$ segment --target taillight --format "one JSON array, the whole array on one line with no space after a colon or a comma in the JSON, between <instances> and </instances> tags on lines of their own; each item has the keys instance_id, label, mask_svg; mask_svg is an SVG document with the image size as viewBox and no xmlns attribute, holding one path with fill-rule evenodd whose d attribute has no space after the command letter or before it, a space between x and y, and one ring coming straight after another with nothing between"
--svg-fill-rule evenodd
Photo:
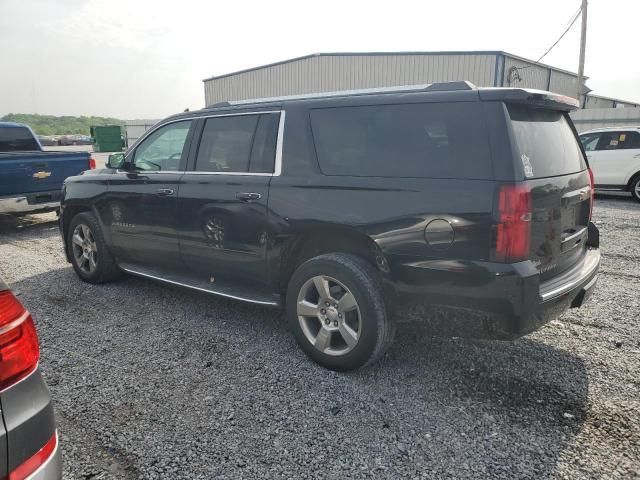
<instances>
[{"instance_id":1,"label":"taillight","mask_svg":"<svg viewBox=\"0 0 640 480\"><path fill-rule=\"evenodd\" d=\"M495 255L497 261L506 262L512 262L524 260L529 257L530 249L531 217L531 193L529 188L521 183L516 185L504 185L500 188L498 206L498 222L496 230L496 242Z\"/></svg>"},{"instance_id":2,"label":"taillight","mask_svg":"<svg viewBox=\"0 0 640 480\"><path fill-rule=\"evenodd\" d=\"M96 161L91 155L89 158L89 170L96 169Z\"/></svg>"},{"instance_id":3,"label":"taillight","mask_svg":"<svg viewBox=\"0 0 640 480\"><path fill-rule=\"evenodd\" d=\"M10 291L1 291L0 296L0 389L5 389L28 375L36 368L39 357L39 345L34 323L29 313Z\"/></svg>"},{"instance_id":4,"label":"taillight","mask_svg":"<svg viewBox=\"0 0 640 480\"><path fill-rule=\"evenodd\" d=\"M17 468L9 473L7 480L23 480L27 478L47 461L54 453L58 444L57 433L54 433L52 437L48 440L46 444L26 461L18 466Z\"/></svg>"},{"instance_id":5,"label":"taillight","mask_svg":"<svg viewBox=\"0 0 640 480\"><path fill-rule=\"evenodd\" d=\"M594 176L592 171L591 168L588 168L589 177L590 181L591 197L589 215L589 220L591 220L592 216L593 209L595 201L595 187Z\"/></svg>"}]
</instances>

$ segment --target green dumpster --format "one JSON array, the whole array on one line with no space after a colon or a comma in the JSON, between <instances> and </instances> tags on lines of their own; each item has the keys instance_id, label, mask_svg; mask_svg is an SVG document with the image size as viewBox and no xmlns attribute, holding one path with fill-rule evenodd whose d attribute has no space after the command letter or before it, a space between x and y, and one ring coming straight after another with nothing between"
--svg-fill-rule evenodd
<instances>
[{"instance_id":1,"label":"green dumpster","mask_svg":"<svg viewBox=\"0 0 640 480\"><path fill-rule=\"evenodd\" d=\"M96 152L121 152L124 146L121 126L117 125L106 125L104 126L91 126L90 129L91 134L95 146L94 148Z\"/></svg>"}]
</instances>

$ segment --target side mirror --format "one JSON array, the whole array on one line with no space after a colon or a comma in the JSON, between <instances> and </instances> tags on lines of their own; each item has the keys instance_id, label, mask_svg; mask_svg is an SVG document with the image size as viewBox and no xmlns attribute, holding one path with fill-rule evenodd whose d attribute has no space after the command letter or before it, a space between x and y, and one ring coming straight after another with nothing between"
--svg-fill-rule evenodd
<instances>
[{"instance_id":1,"label":"side mirror","mask_svg":"<svg viewBox=\"0 0 640 480\"><path fill-rule=\"evenodd\" d=\"M114 153L109 155L106 165L107 168L118 169L122 168L125 162L125 154L123 153Z\"/></svg>"}]
</instances>

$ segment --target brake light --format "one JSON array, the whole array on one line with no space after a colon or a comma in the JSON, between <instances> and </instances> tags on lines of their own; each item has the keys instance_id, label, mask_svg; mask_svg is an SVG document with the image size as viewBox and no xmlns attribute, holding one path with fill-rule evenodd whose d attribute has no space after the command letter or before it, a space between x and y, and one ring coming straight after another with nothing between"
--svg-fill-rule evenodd
<instances>
[{"instance_id":1,"label":"brake light","mask_svg":"<svg viewBox=\"0 0 640 480\"><path fill-rule=\"evenodd\" d=\"M589 220L591 220L592 216L593 209L595 201L595 187L594 176L592 171L591 168L588 168L589 177L590 183L591 194L589 216Z\"/></svg>"},{"instance_id":2,"label":"brake light","mask_svg":"<svg viewBox=\"0 0 640 480\"><path fill-rule=\"evenodd\" d=\"M9 473L7 480L23 480L27 478L48 460L54 453L57 447L58 442L57 433L54 434L41 449L14 470Z\"/></svg>"},{"instance_id":3,"label":"brake light","mask_svg":"<svg viewBox=\"0 0 640 480\"><path fill-rule=\"evenodd\" d=\"M496 246L495 253L497 261L508 262L520 261L528 258L530 251L531 215L531 193L529 188L521 183L516 185L504 185L500 188L498 206L499 219L496 230Z\"/></svg>"},{"instance_id":4,"label":"brake light","mask_svg":"<svg viewBox=\"0 0 640 480\"><path fill-rule=\"evenodd\" d=\"M89 170L96 169L96 161L91 155L89 158Z\"/></svg>"},{"instance_id":5,"label":"brake light","mask_svg":"<svg viewBox=\"0 0 640 480\"><path fill-rule=\"evenodd\" d=\"M28 375L36 368L39 358L39 344L34 324L30 314L10 291L1 291L0 296L0 389L5 389Z\"/></svg>"}]
</instances>

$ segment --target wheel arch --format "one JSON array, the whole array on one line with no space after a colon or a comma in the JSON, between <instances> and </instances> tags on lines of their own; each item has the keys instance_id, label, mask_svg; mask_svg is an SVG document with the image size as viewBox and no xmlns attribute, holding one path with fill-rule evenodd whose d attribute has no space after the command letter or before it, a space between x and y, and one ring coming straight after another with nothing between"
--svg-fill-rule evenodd
<instances>
[{"instance_id":1,"label":"wheel arch","mask_svg":"<svg viewBox=\"0 0 640 480\"><path fill-rule=\"evenodd\" d=\"M91 207L84 205L75 205L71 204L65 206L61 224L61 232L63 240L64 249L66 258L68 262L71 262L69 247L67 243L67 239L70 225L74 217L79 214L86 212L95 213Z\"/></svg>"},{"instance_id":2,"label":"wheel arch","mask_svg":"<svg viewBox=\"0 0 640 480\"><path fill-rule=\"evenodd\" d=\"M306 227L290 237L282 248L277 278L276 277L278 291L282 293L286 292L288 282L295 271L300 265L311 258L328 253L349 253L362 258L374 267L378 272L384 276L389 272L388 262L380 248L370 236L354 228L332 225L325 225L319 224Z\"/></svg>"},{"instance_id":3,"label":"wheel arch","mask_svg":"<svg viewBox=\"0 0 640 480\"><path fill-rule=\"evenodd\" d=\"M630 177L628 182L627 183L626 191L631 191L631 188L633 184L640 176L640 170L636 171L638 172L633 173Z\"/></svg>"}]
</instances>

